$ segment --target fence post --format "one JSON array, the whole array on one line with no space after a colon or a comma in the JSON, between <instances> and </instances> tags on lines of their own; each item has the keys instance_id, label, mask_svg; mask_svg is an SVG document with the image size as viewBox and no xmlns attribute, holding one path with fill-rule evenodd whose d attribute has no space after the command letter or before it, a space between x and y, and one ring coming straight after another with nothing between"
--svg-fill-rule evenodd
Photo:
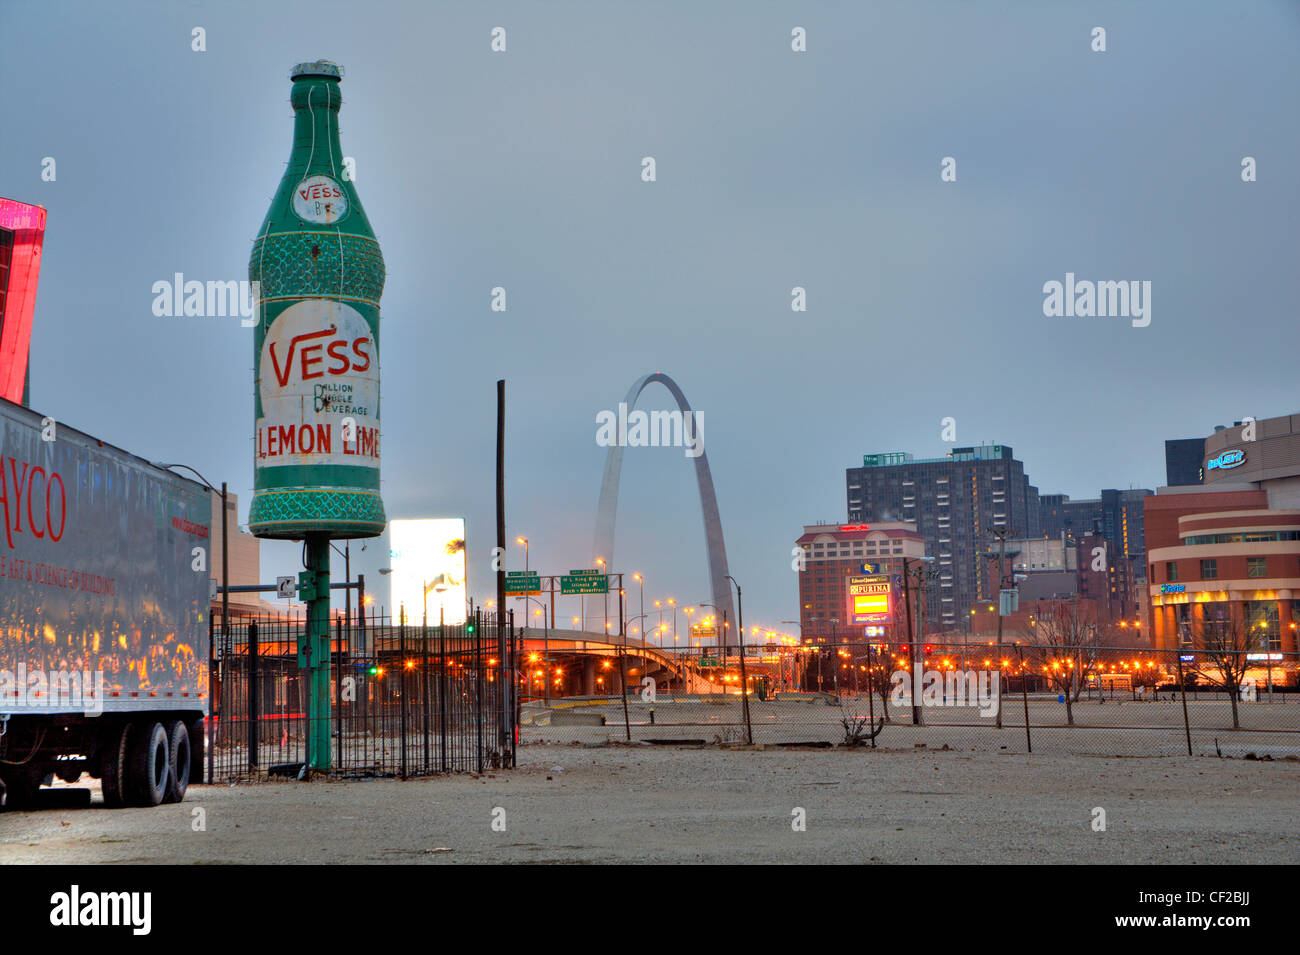
<instances>
[{"instance_id":1,"label":"fence post","mask_svg":"<svg viewBox=\"0 0 1300 955\"><path fill-rule=\"evenodd\" d=\"M626 640L626 623L624 616L622 574L618 574L619 580L619 602L618 609L620 634L619 652L620 674L620 685L625 725L625 736L627 741L631 740L626 678L627 678L625 658ZM723 639L725 640L725 615L724 617ZM723 662L725 663L725 648ZM646 621L642 620L642 625Z\"/></svg>"},{"instance_id":2,"label":"fence post","mask_svg":"<svg viewBox=\"0 0 1300 955\"><path fill-rule=\"evenodd\" d=\"M399 705L401 742L400 743L400 775L402 779L407 779L407 710L406 703L407 695L406 672L406 628L404 606L400 611L399 634L399 690L400 696Z\"/></svg>"},{"instance_id":3,"label":"fence post","mask_svg":"<svg viewBox=\"0 0 1300 955\"><path fill-rule=\"evenodd\" d=\"M258 623L254 620L247 625L247 649L246 660L248 665L247 686L248 700L247 704L249 725L248 732L248 764L250 772L259 765L260 731L260 717L258 677L259 648L258 639Z\"/></svg>"},{"instance_id":4,"label":"fence post","mask_svg":"<svg viewBox=\"0 0 1300 955\"><path fill-rule=\"evenodd\" d=\"M440 607L439 635L440 639L439 712L439 719L441 734L440 762L443 772L449 771L448 737L448 705L447 646L445 630L445 609Z\"/></svg>"},{"instance_id":5,"label":"fence post","mask_svg":"<svg viewBox=\"0 0 1300 955\"><path fill-rule=\"evenodd\" d=\"M514 611L510 610L507 615L498 615L498 646L500 650L496 672L498 692L501 696L501 714L502 720L501 739L502 745L500 759L501 768L507 768L508 760L513 761L514 732L516 707L512 671L507 669L507 663L512 651L514 635Z\"/></svg>"},{"instance_id":6,"label":"fence post","mask_svg":"<svg viewBox=\"0 0 1300 955\"><path fill-rule=\"evenodd\" d=\"M513 610L507 611L503 608L499 608L496 615L497 674L496 682L499 701L499 718L498 741L500 756L503 766L508 744L508 736L510 724L510 714L512 710L510 688L502 679L507 648L507 625L513 628L514 618Z\"/></svg>"},{"instance_id":7,"label":"fence post","mask_svg":"<svg viewBox=\"0 0 1300 955\"><path fill-rule=\"evenodd\" d=\"M431 773L429 711L429 700L428 696L429 684L428 670L429 666L429 654L428 645L429 639L427 613L426 609L422 622L421 635L421 707L423 750L423 760L422 773Z\"/></svg>"},{"instance_id":8,"label":"fence post","mask_svg":"<svg viewBox=\"0 0 1300 955\"><path fill-rule=\"evenodd\" d=\"M517 767L517 748L521 710L521 695L519 686L516 680L517 664L522 636L522 629L518 632L512 627L510 635L510 665L508 672L512 687L512 698L514 702L514 710L512 718L511 737L511 768Z\"/></svg>"},{"instance_id":9,"label":"fence post","mask_svg":"<svg viewBox=\"0 0 1300 955\"><path fill-rule=\"evenodd\" d=\"M483 683L482 660L482 635L481 630L482 614L480 609L475 609L475 640L474 644L475 656L476 716L476 732L477 766L480 775L483 771Z\"/></svg>"},{"instance_id":10,"label":"fence post","mask_svg":"<svg viewBox=\"0 0 1300 955\"><path fill-rule=\"evenodd\" d=\"M1193 755L1192 746L1190 735L1190 727L1186 696L1186 687L1182 664L1182 656L1180 650L1175 651L1184 720L1187 749L1189 757Z\"/></svg>"},{"instance_id":11,"label":"fence post","mask_svg":"<svg viewBox=\"0 0 1300 955\"><path fill-rule=\"evenodd\" d=\"M1030 727L1029 712L1027 702L1027 678L1025 674L1023 659L1023 648L1017 645L1018 654L1020 666L1020 677L1022 685L1022 699L1024 710L1024 714L1027 748L1028 753L1032 753L1032 745L1030 733ZM1001 693L999 689L999 698L1001 698Z\"/></svg>"},{"instance_id":12,"label":"fence post","mask_svg":"<svg viewBox=\"0 0 1300 955\"><path fill-rule=\"evenodd\" d=\"M336 634L337 656L331 655L335 662L336 712L337 758L331 763L339 770L343 769L343 679L343 621L341 615L336 615Z\"/></svg>"}]
</instances>

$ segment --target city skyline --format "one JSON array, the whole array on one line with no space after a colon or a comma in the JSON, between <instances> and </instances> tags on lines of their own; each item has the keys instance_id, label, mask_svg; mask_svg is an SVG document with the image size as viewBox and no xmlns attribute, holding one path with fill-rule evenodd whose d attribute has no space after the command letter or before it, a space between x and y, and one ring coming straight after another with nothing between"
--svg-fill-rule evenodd
<instances>
[{"instance_id":1,"label":"city skyline","mask_svg":"<svg viewBox=\"0 0 1300 955\"><path fill-rule=\"evenodd\" d=\"M286 4L260 12L265 30L240 29L251 6L189 12L85 7L56 27L34 3L0 9L0 30L28 38L0 66L6 97L0 119L22 139L0 156L0 192L50 212L32 343L32 407L153 459L185 461L239 494L246 521L252 486L249 332L237 319L158 317L153 284L179 273L203 282L247 279L247 256L290 142L286 78L293 63L328 56L347 68L341 138L386 257L384 495L390 518L465 516L473 595L492 598L492 387L507 379L507 531L531 538L533 565L553 574L588 565L604 449L596 442L597 420L640 374L669 373L700 411L733 573L746 589L746 620L771 625L797 616L790 542L809 521L845 519L842 474L866 453L898 449L926 458L983 442L1012 445L1040 492L1091 498L1100 489L1163 485L1165 439L1211 434L1214 425L1290 413L1292 227L1300 202L1284 166L1300 145L1300 122L1270 90L1296 87L1295 10L1281 3L1237 10L1167 4L1105 10L1109 50L1090 50L1091 21L1068 9L1035 9L995 22L964 8L757 11L740 22L721 11L616 9L594 19L575 8L415 11L403 32L359 29L364 13L346 4ZM696 487L680 449L634 448L625 456L617 570L642 573L654 594L691 605L710 598ZM1083 281L1151 281L1148 327L1118 318L1047 318L1043 287L1072 275ZM262 564L269 575L298 570L295 545L266 544ZM375 580L384 558L373 545L352 566ZM112 100L108 110L80 110L88 84ZM498 19L509 31L505 53L489 50ZM794 25L807 29L807 53L790 49ZM1241 181L1244 156L1258 160L1258 182ZM806 289L807 312L791 312L793 288ZM657 181L641 180L643 157L657 159ZM942 181L944 157L956 157L956 182ZM956 418L956 442L940 439L946 417ZM506 290L507 311L491 311L495 288ZM205 28L206 50L191 49L194 27ZM58 162L55 181L42 180L44 158ZM662 392L641 407L669 408Z\"/></svg>"}]
</instances>

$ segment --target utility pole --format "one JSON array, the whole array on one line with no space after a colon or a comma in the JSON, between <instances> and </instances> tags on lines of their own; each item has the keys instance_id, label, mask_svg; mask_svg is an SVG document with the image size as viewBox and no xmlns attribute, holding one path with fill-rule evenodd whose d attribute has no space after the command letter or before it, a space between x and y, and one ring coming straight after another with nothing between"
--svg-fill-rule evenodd
<instances>
[{"instance_id":1,"label":"utility pole","mask_svg":"<svg viewBox=\"0 0 1300 955\"><path fill-rule=\"evenodd\" d=\"M505 488L504 468L505 464L505 379L497 380L496 479L496 521L497 553L504 556L506 551ZM498 563L496 586L497 600L497 660L506 661L506 583L505 565L503 560ZM506 752L509 739L513 738L513 729L509 726L514 709L512 702L513 677L501 685L502 713L499 735L499 752ZM480 744L480 760L483 753Z\"/></svg>"},{"instance_id":2,"label":"utility pole","mask_svg":"<svg viewBox=\"0 0 1300 955\"><path fill-rule=\"evenodd\" d=\"M1001 705L1002 683L1005 676L1002 663L1003 643L1003 617L1002 594L1005 584L1004 560L1005 556L1005 546L1008 530L1005 526L992 529L991 533L999 540L997 602L998 616L997 645L999 672L999 678L996 718L996 728L1002 729L1002 716Z\"/></svg>"},{"instance_id":3,"label":"utility pole","mask_svg":"<svg viewBox=\"0 0 1300 955\"><path fill-rule=\"evenodd\" d=\"M618 573L618 613L620 628L619 658L620 662L620 684L625 722L625 738L630 742L630 723L627 696L625 652L626 648L626 624L624 618L624 606L623 573ZM606 587L606 604L608 604L608 587Z\"/></svg>"},{"instance_id":4,"label":"utility pole","mask_svg":"<svg viewBox=\"0 0 1300 955\"><path fill-rule=\"evenodd\" d=\"M918 660L918 649L913 626L910 593L910 579L909 558L902 557L904 582L906 617L912 667L911 676L912 713L913 725L922 725L921 702L919 698L919 690L921 682L919 668L922 664Z\"/></svg>"}]
</instances>

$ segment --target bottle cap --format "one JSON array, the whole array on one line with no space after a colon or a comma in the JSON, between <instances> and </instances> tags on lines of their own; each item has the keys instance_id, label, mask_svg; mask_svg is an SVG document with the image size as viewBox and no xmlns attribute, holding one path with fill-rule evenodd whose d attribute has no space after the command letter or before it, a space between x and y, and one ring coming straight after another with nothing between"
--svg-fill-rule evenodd
<instances>
[{"instance_id":1,"label":"bottle cap","mask_svg":"<svg viewBox=\"0 0 1300 955\"><path fill-rule=\"evenodd\" d=\"M298 63L291 71L291 79L296 79L301 77L320 76L331 77L340 80L344 74L344 68L336 63L326 60L318 60L313 62Z\"/></svg>"}]
</instances>

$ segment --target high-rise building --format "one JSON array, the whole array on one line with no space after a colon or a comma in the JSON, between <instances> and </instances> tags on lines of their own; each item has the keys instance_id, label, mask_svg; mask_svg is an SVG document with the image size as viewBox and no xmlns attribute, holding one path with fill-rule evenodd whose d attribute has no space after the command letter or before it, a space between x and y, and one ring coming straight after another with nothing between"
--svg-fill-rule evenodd
<instances>
[{"instance_id":1,"label":"high-rise building","mask_svg":"<svg viewBox=\"0 0 1300 955\"><path fill-rule=\"evenodd\" d=\"M904 451L865 455L862 467L846 469L848 523L913 522L924 541L926 553L934 557L936 575L926 618L931 628L950 629L962 626L971 604L988 599L997 592L996 569L990 572L986 556L995 530L1003 529L1014 537L1040 535L1038 489L1029 484L1022 463L1014 458L1013 449L1005 444L958 448L942 458L916 459Z\"/></svg>"},{"instance_id":2,"label":"high-rise building","mask_svg":"<svg viewBox=\"0 0 1300 955\"><path fill-rule=\"evenodd\" d=\"M1074 541L1093 532L1102 518L1101 499L1072 500L1065 493L1040 496L1040 529L1042 536L1051 539L1063 538L1068 541Z\"/></svg>"},{"instance_id":3,"label":"high-rise building","mask_svg":"<svg viewBox=\"0 0 1300 955\"><path fill-rule=\"evenodd\" d=\"M1101 532L1117 555L1135 560L1140 568L1143 564L1145 545L1143 515L1144 500L1149 495L1155 494L1153 489L1130 489L1126 490L1103 489L1100 497L1102 521Z\"/></svg>"},{"instance_id":4,"label":"high-rise building","mask_svg":"<svg viewBox=\"0 0 1300 955\"><path fill-rule=\"evenodd\" d=\"M1105 539L1107 549L1117 556L1135 560L1140 574L1145 547L1142 515L1144 499L1154 492L1150 489L1103 489L1097 499L1072 500L1066 495L1043 495L1040 500L1040 523L1042 535L1049 539L1063 538L1068 541L1077 542L1088 536L1099 534Z\"/></svg>"},{"instance_id":5,"label":"high-rise building","mask_svg":"<svg viewBox=\"0 0 1300 955\"><path fill-rule=\"evenodd\" d=\"M1198 485L1202 483L1201 467L1204 454L1204 438L1172 439L1165 441L1166 473L1166 483L1169 487Z\"/></svg>"}]
</instances>

